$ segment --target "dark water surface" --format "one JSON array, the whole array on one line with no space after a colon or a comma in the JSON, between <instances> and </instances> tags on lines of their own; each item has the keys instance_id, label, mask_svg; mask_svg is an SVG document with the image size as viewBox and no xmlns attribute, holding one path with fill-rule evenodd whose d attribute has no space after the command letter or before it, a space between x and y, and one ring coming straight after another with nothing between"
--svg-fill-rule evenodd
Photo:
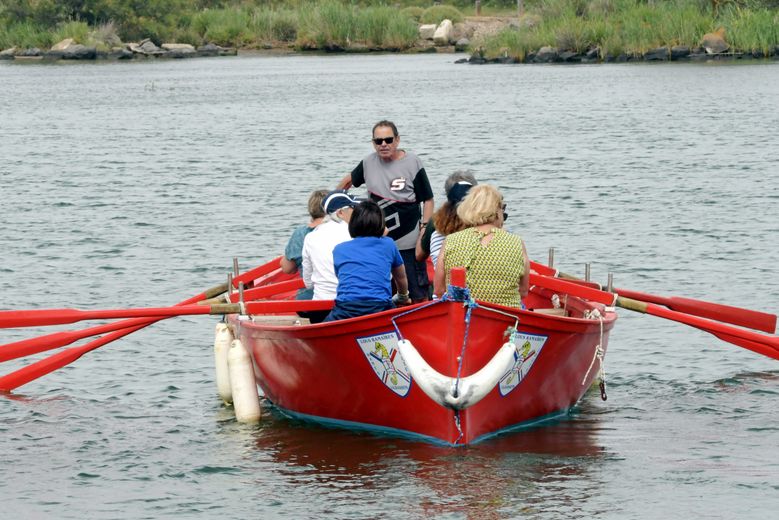
<instances>
[{"instance_id":1,"label":"dark water surface","mask_svg":"<svg viewBox=\"0 0 779 520\"><path fill-rule=\"evenodd\" d=\"M279 254L291 230L305 219L305 200L312 189L331 186L369 151L370 124L386 116L398 122L404 146L421 154L440 201L443 179L456 168L472 168L480 180L499 184L509 203L509 228L524 235L532 257L545 261L548 247L557 247L557 265L577 274L591 261L596 280L614 271L616 286L705 299L779 312L778 64L539 66L454 66L452 56L260 57L174 62L34 65L0 64L0 289L4 308L168 306L223 281L235 255L245 269ZM167 320L90 353L71 365L0 398L0 492L3 518L503 518L772 518L779 507L779 364L690 327L622 310L607 355L608 402L589 392L570 418L547 427L509 435L465 449L449 449L356 433L315 429L269 416L259 427L239 425L217 399L212 369L213 318L197 317ZM0 330L0 344L25 338L42 331ZM2 374L22 365L6 361Z\"/></svg>"}]
</instances>

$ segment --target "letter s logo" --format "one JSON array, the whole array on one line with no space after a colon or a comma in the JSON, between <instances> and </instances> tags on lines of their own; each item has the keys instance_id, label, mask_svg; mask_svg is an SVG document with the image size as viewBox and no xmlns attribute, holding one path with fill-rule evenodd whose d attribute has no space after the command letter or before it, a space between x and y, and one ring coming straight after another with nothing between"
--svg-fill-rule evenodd
<instances>
[{"instance_id":1,"label":"letter s logo","mask_svg":"<svg viewBox=\"0 0 779 520\"><path fill-rule=\"evenodd\" d=\"M404 178L398 178L391 181L390 190L393 191L400 191L404 189L406 185L406 179Z\"/></svg>"}]
</instances>

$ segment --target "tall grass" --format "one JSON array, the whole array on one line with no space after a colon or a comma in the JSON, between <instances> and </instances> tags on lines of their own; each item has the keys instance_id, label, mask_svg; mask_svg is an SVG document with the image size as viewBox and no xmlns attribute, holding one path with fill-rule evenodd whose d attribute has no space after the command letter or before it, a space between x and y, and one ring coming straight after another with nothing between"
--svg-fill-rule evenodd
<instances>
[{"instance_id":1,"label":"tall grass","mask_svg":"<svg viewBox=\"0 0 779 520\"><path fill-rule=\"evenodd\" d=\"M410 47L418 38L418 26L404 14L393 8L385 7L377 7L369 8L356 12L355 25L355 33L358 38L370 46L386 49L394 49L401 50Z\"/></svg>"},{"instance_id":2,"label":"tall grass","mask_svg":"<svg viewBox=\"0 0 779 520\"><path fill-rule=\"evenodd\" d=\"M773 48L779 44L779 11L771 11L764 9L753 11L748 11L737 8L732 8L723 16L723 25L726 29L726 37L731 46L740 50L748 52L758 52L767 57Z\"/></svg>"},{"instance_id":3,"label":"tall grass","mask_svg":"<svg viewBox=\"0 0 779 520\"><path fill-rule=\"evenodd\" d=\"M767 9L748 10L734 5L721 10L719 17L715 17L706 1L698 0L678 0L656 1L631 0L537 0L530 11L542 21L535 26L522 28L517 35L507 30L474 44L484 50L485 58L496 58L508 55L519 59L543 46L552 46L562 50L581 52L598 47L601 55L640 54L661 46L684 45L693 48L700 45L703 35L722 26L726 28L726 39L735 49L769 55L779 42L779 11Z\"/></svg>"},{"instance_id":4,"label":"tall grass","mask_svg":"<svg viewBox=\"0 0 779 520\"><path fill-rule=\"evenodd\" d=\"M22 22L5 26L0 26L0 48L5 49L13 47L24 48L36 48L45 49L50 47L53 43L53 34L45 28L29 22Z\"/></svg>"}]
</instances>

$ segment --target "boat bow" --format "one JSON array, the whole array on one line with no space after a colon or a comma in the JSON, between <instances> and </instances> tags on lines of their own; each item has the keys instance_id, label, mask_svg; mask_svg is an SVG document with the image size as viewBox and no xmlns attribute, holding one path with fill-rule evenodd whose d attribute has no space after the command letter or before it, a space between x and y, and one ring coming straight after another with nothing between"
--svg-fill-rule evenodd
<instances>
[{"instance_id":1,"label":"boat bow","mask_svg":"<svg viewBox=\"0 0 779 520\"><path fill-rule=\"evenodd\" d=\"M410 341L403 339L398 342L398 349L404 360L412 378L429 398L442 406L456 410L461 410L474 405L484 398L498 383L503 376L513 367L517 350L513 342L505 342L488 363L478 371L467 377L450 377L442 374L431 367L419 353Z\"/></svg>"}]
</instances>

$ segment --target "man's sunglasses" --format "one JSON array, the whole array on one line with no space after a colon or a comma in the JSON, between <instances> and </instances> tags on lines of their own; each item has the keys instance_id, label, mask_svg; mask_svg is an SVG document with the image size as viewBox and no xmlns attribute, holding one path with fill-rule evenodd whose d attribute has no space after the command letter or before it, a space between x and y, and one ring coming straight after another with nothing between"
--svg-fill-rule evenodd
<instances>
[{"instance_id":1,"label":"man's sunglasses","mask_svg":"<svg viewBox=\"0 0 779 520\"><path fill-rule=\"evenodd\" d=\"M378 146L382 145L382 143L391 144L393 143L395 138L394 136L389 136L391 137L379 138L373 138L372 140L374 144Z\"/></svg>"}]
</instances>

